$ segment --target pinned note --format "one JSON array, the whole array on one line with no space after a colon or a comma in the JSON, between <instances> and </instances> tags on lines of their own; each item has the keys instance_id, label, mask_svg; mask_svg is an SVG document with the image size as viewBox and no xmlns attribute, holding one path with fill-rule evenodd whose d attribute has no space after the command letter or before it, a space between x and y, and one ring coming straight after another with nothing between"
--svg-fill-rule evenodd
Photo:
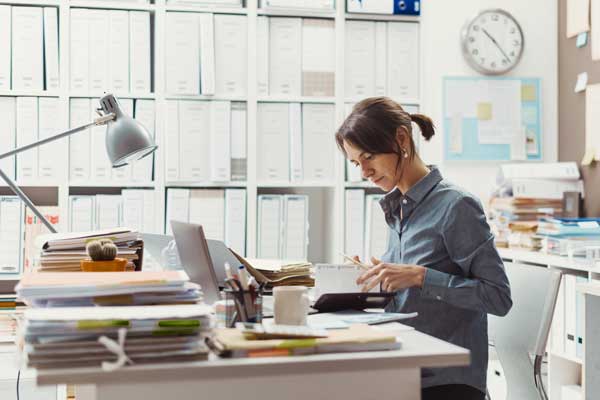
<instances>
[{"instance_id":1,"label":"pinned note","mask_svg":"<svg viewBox=\"0 0 600 400\"><path fill-rule=\"evenodd\" d=\"M480 120L491 120L492 118L492 104L488 102L479 102L481 103L477 103L477 119Z\"/></svg>"},{"instance_id":2,"label":"pinned note","mask_svg":"<svg viewBox=\"0 0 600 400\"><path fill-rule=\"evenodd\" d=\"M578 75L577 80L574 91L576 93L584 91L586 89L588 80L588 76L587 72L583 72L579 74Z\"/></svg>"},{"instance_id":3,"label":"pinned note","mask_svg":"<svg viewBox=\"0 0 600 400\"><path fill-rule=\"evenodd\" d=\"M588 38L588 32L581 32L577 37L576 42L576 46L579 48L583 47L587 44Z\"/></svg>"},{"instance_id":4,"label":"pinned note","mask_svg":"<svg viewBox=\"0 0 600 400\"><path fill-rule=\"evenodd\" d=\"M587 148L589 149L586 149L585 153L582 159L581 163L583 166L587 166L591 164L594 160L595 156L595 149L591 148Z\"/></svg>"},{"instance_id":5,"label":"pinned note","mask_svg":"<svg viewBox=\"0 0 600 400\"><path fill-rule=\"evenodd\" d=\"M525 84L521 86L521 100L524 101L536 101L537 99L536 89L534 85L525 85Z\"/></svg>"}]
</instances>

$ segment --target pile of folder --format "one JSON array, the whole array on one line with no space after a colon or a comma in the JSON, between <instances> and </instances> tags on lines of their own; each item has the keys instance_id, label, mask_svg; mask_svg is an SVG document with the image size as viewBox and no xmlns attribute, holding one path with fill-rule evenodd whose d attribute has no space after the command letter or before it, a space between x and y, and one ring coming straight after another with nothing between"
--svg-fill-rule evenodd
<instances>
[{"instance_id":1,"label":"pile of folder","mask_svg":"<svg viewBox=\"0 0 600 400\"><path fill-rule=\"evenodd\" d=\"M25 311L22 332L24 344L24 354L28 366L40 369L55 368L66 368L102 365L102 369L113 369L128 364L153 363L204 360L208 358L208 349L204 343L205 337L211 333L212 327L210 315L211 309L206 305L171 305L148 307L75 307L44 309L32 308Z\"/></svg>"},{"instance_id":2,"label":"pile of folder","mask_svg":"<svg viewBox=\"0 0 600 400\"><path fill-rule=\"evenodd\" d=\"M69 272L80 271L80 261L88 257L85 247L89 241L106 238L111 239L117 247L117 257L129 260L126 267L127 271L141 270L142 266L143 245L143 241L138 238L138 232L127 228L120 228L118 229L109 229L87 232L79 232L63 234L51 234L38 236L36 239L36 247L41 249L39 263L37 270L41 272Z\"/></svg>"},{"instance_id":3,"label":"pile of folder","mask_svg":"<svg viewBox=\"0 0 600 400\"><path fill-rule=\"evenodd\" d=\"M0 343L7 342L14 342L16 332L17 320L22 313L24 308L24 304L19 301L18 302L15 294L0 294Z\"/></svg>"},{"instance_id":4,"label":"pile of folder","mask_svg":"<svg viewBox=\"0 0 600 400\"><path fill-rule=\"evenodd\" d=\"M202 301L202 293L199 285L190 282L188 277L183 271L165 271L141 272L61 272L35 273L25 274L16 287L17 296L30 306L43 307L121 306L142 305L164 305L195 304Z\"/></svg>"},{"instance_id":5,"label":"pile of folder","mask_svg":"<svg viewBox=\"0 0 600 400\"><path fill-rule=\"evenodd\" d=\"M208 343L214 351L223 357L265 357L299 355L348 352L393 350L401 348L401 342L395 335L382 331L376 330L367 325L355 324L346 329L330 330L328 337L312 339L277 339L257 340L247 339L240 329L228 328L220 328L215 330L215 334L208 339Z\"/></svg>"},{"instance_id":6,"label":"pile of folder","mask_svg":"<svg viewBox=\"0 0 600 400\"><path fill-rule=\"evenodd\" d=\"M246 267L259 283L266 283L267 288L271 288L277 286L293 286L295 285L313 287L315 282L312 263L307 262L287 263L281 260L275 260L253 259L247 260L235 254L238 258Z\"/></svg>"}]
</instances>

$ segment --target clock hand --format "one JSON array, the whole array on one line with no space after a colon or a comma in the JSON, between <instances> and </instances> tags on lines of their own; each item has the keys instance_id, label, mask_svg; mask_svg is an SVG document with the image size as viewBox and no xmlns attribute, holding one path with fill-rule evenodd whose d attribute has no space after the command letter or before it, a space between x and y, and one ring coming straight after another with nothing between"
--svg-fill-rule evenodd
<instances>
[{"instance_id":1,"label":"clock hand","mask_svg":"<svg viewBox=\"0 0 600 400\"><path fill-rule=\"evenodd\" d=\"M482 28L482 30L487 37L491 40L500 51L506 59L508 63L510 60L506 53L504 51L500 46L496 40L489 34L485 28Z\"/></svg>"}]
</instances>

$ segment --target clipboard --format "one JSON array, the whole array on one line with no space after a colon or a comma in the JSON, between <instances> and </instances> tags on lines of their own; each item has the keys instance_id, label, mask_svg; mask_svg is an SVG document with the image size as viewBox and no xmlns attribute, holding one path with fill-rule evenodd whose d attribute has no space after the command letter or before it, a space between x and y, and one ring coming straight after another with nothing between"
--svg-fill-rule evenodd
<instances>
[{"instance_id":1,"label":"clipboard","mask_svg":"<svg viewBox=\"0 0 600 400\"><path fill-rule=\"evenodd\" d=\"M368 308L384 308L391 300L394 297L395 293L391 292L353 292L351 293L326 293L321 295L311 307L319 312L332 312L346 310L350 309L361 310Z\"/></svg>"}]
</instances>

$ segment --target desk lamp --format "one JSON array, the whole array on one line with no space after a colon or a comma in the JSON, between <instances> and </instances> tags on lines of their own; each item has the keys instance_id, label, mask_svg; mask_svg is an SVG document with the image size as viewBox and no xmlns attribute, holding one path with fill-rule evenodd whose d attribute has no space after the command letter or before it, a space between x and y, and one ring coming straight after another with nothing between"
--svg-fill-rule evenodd
<instances>
[{"instance_id":1,"label":"desk lamp","mask_svg":"<svg viewBox=\"0 0 600 400\"><path fill-rule=\"evenodd\" d=\"M30 149L71 135L93 126L107 125L106 140L105 139L107 153L113 168L120 167L149 155L155 151L157 147L147 129L128 115L124 113L115 97L110 93L100 99L100 107L96 111L99 117L86 124L30 144L12 150L0 155L0 160ZM17 196L21 199L52 233L57 232L50 222L45 218L21 189L0 168L0 176Z\"/></svg>"}]
</instances>

